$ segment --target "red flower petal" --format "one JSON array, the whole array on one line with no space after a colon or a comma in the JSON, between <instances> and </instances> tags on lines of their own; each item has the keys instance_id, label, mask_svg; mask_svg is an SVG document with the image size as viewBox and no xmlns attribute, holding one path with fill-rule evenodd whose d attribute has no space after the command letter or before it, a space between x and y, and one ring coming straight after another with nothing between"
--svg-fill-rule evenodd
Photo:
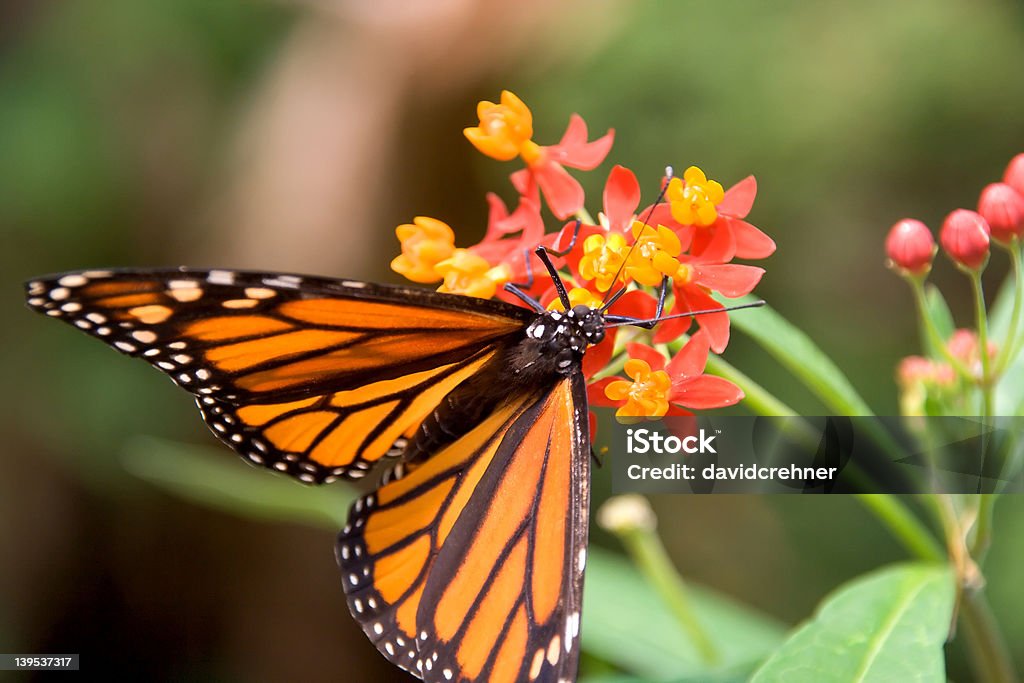
<instances>
[{"instance_id":1,"label":"red flower petal","mask_svg":"<svg viewBox=\"0 0 1024 683\"><path fill-rule=\"evenodd\" d=\"M665 368L666 360L662 353L647 345L640 343L631 343L626 345L627 352L630 358L642 360L648 363L652 370L657 371Z\"/></svg>"},{"instance_id":2,"label":"red flower petal","mask_svg":"<svg viewBox=\"0 0 1024 683\"><path fill-rule=\"evenodd\" d=\"M587 350L583 358L582 365L583 376L588 379L607 366L611 359L614 351L614 344L617 328L612 328L606 331L605 339L601 342Z\"/></svg>"},{"instance_id":3,"label":"red flower petal","mask_svg":"<svg viewBox=\"0 0 1024 683\"><path fill-rule=\"evenodd\" d=\"M738 387L724 378L711 375L703 375L683 381L678 385L674 385L669 400L689 408L700 409L708 409L719 408L736 404L745 396L744 392Z\"/></svg>"},{"instance_id":4,"label":"red flower petal","mask_svg":"<svg viewBox=\"0 0 1024 683\"><path fill-rule=\"evenodd\" d=\"M587 386L587 391L588 401L591 406L606 407L619 407L622 401L613 401L606 396L604 390L607 385L615 381L623 380L623 377L614 376L601 379Z\"/></svg>"},{"instance_id":5,"label":"red flower petal","mask_svg":"<svg viewBox=\"0 0 1024 683\"><path fill-rule=\"evenodd\" d=\"M608 219L610 229L624 234L630 229L633 216L639 204L641 193L639 184L633 172L620 165L616 165L612 169L604 188L603 199L604 212Z\"/></svg>"},{"instance_id":6,"label":"red flower petal","mask_svg":"<svg viewBox=\"0 0 1024 683\"><path fill-rule=\"evenodd\" d=\"M560 164L549 162L532 167L534 177L542 192L552 213L559 219L564 220L580 209L584 202L584 191L581 185Z\"/></svg>"},{"instance_id":7,"label":"red flower petal","mask_svg":"<svg viewBox=\"0 0 1024 683\"><path fill-rule=\"evenodd\" d=\"M710 348L709 339L706 333L698 332L676 354L665 368L673 380L673 387L677 384L688 380L701 374L705 368Z\"/></svg>"},{"instance_id":8,"label":"red flower petal","mask_svg":"<svg viewBox=\"0 0 1024 683\"><path fill-rule=\"evenodd\" d=\"M769 257L776 249L776 243L769 236L753 225L739 219L727 218L736 244L735 257L749 259L759 259Z\"/></svg>"},{"instance_id":9,"label":"red flower petal","mask_svg":"<svg viewBox=\"0 0 1024 683\"><path fill-rule=\"evenodd\" d=\"M693 282L718 292L727 297L734 298L750 293L760 280L765 272L763 268L736 264L705 264L707 265L693 265Z\"/></svg>"},{"instance_id":10,"label":"red flower petal","mask_svg":"<svg viewBox=\"0 0 1024 683\"><path fill-rule=\"evenodd\" d=\"M693 413L670 403L669 407L666 413L666 417L670 416L675 417L694 417ZM674 434L676 432L676 428L671 428Z\"/></svg>"},{"instance_id":11,"label":"red flower petal","mask_svg":"<svg viewBox=\"0 0 1024 683\"><path fill-rule=\"evenodd\" d=\"M695 260L704 263L726 263L732 260L736 252L736 246L729 221L720 215L714 224L706 228L694 228L694 235L690 250Z\"/></svg>"},{"instance_id":12,"label":"red flower petal","mask_svg":"<svg viewBox=\"0 0 1024 683\"><path fill-rule=\"evenodd\" d=\"M756 197L757 187L756 179L751 175L732 186L725 192L723 200L718 206L719 213L739 218L745 218L749 213Z\"/></svg>"},{"instance_id":13,"label":"red flower petal","mask_svg":"<svg viewBox=\"0 0 1024 683\"><path fill-rule=\"evenodd\" d=\"M671 342L683 335L689 330L693 323L692 317L682 317L659 323L655 330L653 341L659 344Z\"/></svg>"},{"instance_id":14,"label":"red flower petal","mask_svg":"<svg viewBox=\"0 0 1024 683\"><path fill-rule=\"evenodd\" d=\"M559 144L543 148L550 160L574 168L582 170L591 170L604 161L612 146L614 139L614 131L610 129L607 134L592 142L587 142L587 127L585 121L578 114L572 114L567 129Z\"/></svg>"},{"instance_id":15,"label":"red flower petal","mask_svg":"<svg viewBox=\"0 0 1024 683\"><path fill-rule=\"evenodd\" d=\"M620 297L608 310L616 315L631 317L643 320L648 320L653 318L656 311L657 303L655 298L650 294L641 290L632 290Z\"/></svg>"},{"instance_id":16,"label":"red flower petal","mask_svg":"<svg viewBox=\"0 0 1024 683\"><path fill-rule=\"evenodd\" d=\"M711 349L717 353L722 353L728 344L730 333L729 318L727 312L721 312L695 316L699 325L709 335ZM679 313L720 308L721 304L697 287L693 286L685 286L675 288L676 300L673 313Z\"/></svg>"}]
</instances>

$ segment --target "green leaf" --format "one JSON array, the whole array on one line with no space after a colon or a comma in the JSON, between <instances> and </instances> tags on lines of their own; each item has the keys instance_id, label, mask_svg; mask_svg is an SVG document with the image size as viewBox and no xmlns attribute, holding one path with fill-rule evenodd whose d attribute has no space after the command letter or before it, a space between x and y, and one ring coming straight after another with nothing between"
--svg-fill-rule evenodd
<instances>
[{"instance_id":1,"label":"green leaf","mask_svg":"<svg viewBox=\"0 0 1024 683\"><path fill-rule=\"evenodd\" d=\"M682 681L686 680L727 681L746 677L760 661L782 641L783 629L778 623L709 589L688 585L694 611L722 658L713 678L686 633L655 591L629 562L622 557L592 546L588 554L584 599L582 637L584 650L644 680L661 681Z\"/></svg>"},{"instance_id":2,"label":"green leaf","mask_svg":"<svg viewBox=\"0 0 1024 683\"><path fill-rule=\"evenodd\" d=\"M887 568L859 578L841 587L825 599L812 620L797 629L786 642L756 673L750 683L858 683L862 682L945 683L944 645L952 616L954 593L953 578L949 568L939 565L916 563Z\"/></svg>"},{"instance_id":3,"label":"green leaf","mask_svg":"<svg viewBox=\"0 0 1024 683\"><path fill-rule=\"evenodd\" d=\"M731 317L731 323L756 341L814 393L836 414L854 416L874 414L846 377L825 353L820 350L806 334L787 321L767 305ZM721 300L729 305L756 301L755 297L748 296L739 299Z\"/></svg>"},{"instance_id":4,"label":"green leaf","mask_svg":"<svg viewBox=\"0 0 1024 683\"><path fill-rule=\"evenodd\" d=\"M130 440L125 448L123 458L125 468L131 473L172 494L206 507L218 509L235 515L263 520L294 522L336 531L345 524L348 508L358 495L354 488L342 482L320 487L306 486L282 476L275 476L263 468L249 466L227 450L145 437Z\"/></svg>"},{"instance_id":5,"label":"green leaf","mask_svg":"<svg viewBox=\"0 0 1024 683\"><path fill-rule=\"evenodd\" d=\"M925 288L926 313L931 320L941 340L948 340L952 335L955 329L955 323L951 312L943 296L938 288L933 285L927 284ZM928 334L923 327L923 321L919 321L919 326L922 326L919 332L922 343L930 358L943 358L941 349L935 349Z\"/></svg>"}]
</instances>

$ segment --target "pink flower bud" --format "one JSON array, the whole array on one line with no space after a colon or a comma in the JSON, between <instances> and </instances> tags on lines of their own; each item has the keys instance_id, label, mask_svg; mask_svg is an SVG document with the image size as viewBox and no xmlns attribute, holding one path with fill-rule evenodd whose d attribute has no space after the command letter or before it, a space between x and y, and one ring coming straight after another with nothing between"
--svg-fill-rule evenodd
<instances>
[{"instance_id":1,"label":"pink flower bud","mask_svg":"<svg viewBox=\"0 0 1024 683\"><path fill-rule=\"evenodd\" d=\"M1004 174L1004 182L1012 187L1020 194L1024 196L1024 152L1015 156L1010 162Z\"/></svg>"},{"instance_id":2,"label":"pink flower bud","mask_svg":"<svg viewBox=\"0 0 1024 683\"><path fill-rule=\"evenodd\" d=\"M990 238L990 227L983 217L976 212L959 208L948 215L943 224L940 234L940 241L944 250L953 261L973 271L982 268L986 262L989 254Z\"/></svg>"},{"instance_id":3,"label":"pink flower bud","mask_svg":"<svg viewBox=\"0 0 1024 683\"><path fill-rule=\"evenodd\" d=\"M992 239L1002 243L1009 243L1013 237L1021 237L1024 232L1024 198L1010 185L1003 183L993 183L984 188L979 199L978 212L989 223Z\"/></svg>"},{"instance_id":4,"label":"pink flower bud","mask_svg":"<svg viewBox=\"0 0 1024 683\"><path fill-rule=\"evenodd\" d=\"M927 272L930 268L937 248L933 237L927 226L920 221L913 219L903 219L895 224L891 229L886 240L886 252L890 260L890 267L895 267L910 274L919 275Z\"/></svg>"}]
</instances>

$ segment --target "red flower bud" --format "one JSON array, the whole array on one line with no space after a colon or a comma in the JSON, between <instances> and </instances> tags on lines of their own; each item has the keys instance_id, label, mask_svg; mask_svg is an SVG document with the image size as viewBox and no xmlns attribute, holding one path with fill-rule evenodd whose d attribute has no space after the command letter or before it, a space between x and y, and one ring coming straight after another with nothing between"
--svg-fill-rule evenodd
<instances>
[{"instance_id":1,"label":"red flower bud","mask_svg":"<svg viewBox=\"0 0 1024 683\"><path fill-rule=\"evenodd\" d=\"M989 223L992 239L1002 243L1007 243L1014 237L1021 237L1024 232L1024 198L1010 185L1003 183L993 183L984 188L979 199L978 212Z\"/></svg>"},{"instance_id":2,"label":"red flower bud","mask_svg":"<svg viewBox=\"0 0 1024 683\"><path fill-rule=\"evenodd\" d=\"M911 274L920 275L927 272L930 268L937 248L932 234L925 224L915 219L903 219L895 224L891 229L886 240L886 252L890 260L889 265Z\"/></svg>"},{"instance_id":3,"label":"red flower bud","mask_svg":"<svg viewBox=\"0 0 1024 683\"><path fill-rule=\"evenodd\" d=\"M1020 153L1011 160L1004 174L1003 181L1012 187L1024 197L1024 153Z\"/></svg>"},{"instance_id":4,"label":"red flower bud","mask_svg":"<svg viewBox=\"0 0 1024 683\"><path fill-rule=\"evenodd\" d=\"M948 215L943 224L940 234L940 241L944 250L953 261L971 270L981 269L988 259L990 240L990 227L982 216L975 212L959 208Z\"/></svg>"}]
</instances>

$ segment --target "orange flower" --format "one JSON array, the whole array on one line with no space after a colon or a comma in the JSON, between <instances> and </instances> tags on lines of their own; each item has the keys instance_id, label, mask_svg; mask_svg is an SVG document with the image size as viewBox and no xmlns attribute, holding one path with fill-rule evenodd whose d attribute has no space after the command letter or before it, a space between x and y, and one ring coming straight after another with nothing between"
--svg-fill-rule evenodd
<instances>
[{"instance_id":1,"label":"orange flower","mask_svg":"<svg viewBox=\"0 0 1024 683\"><path fill-rule=\"evenodd\" d=\"M511 279L511 270L507 264L501 264L492 268L485 259L465 249L455 249L451 257L437 264L436 271L443 276L444 281L437 291L459 294L487 299L495 296L498 286Z\"/></svg>"},{"instance_id":2,"label":"orange flower","mask_svg":"<svg viewBox=\"0 0 1024 683\"><path fill-rule=\"evenodd\" d=\"M628 258L627 272L637 281L648 286L659 286L665 276L672 278L680 268L678 257L681 252L681 244L677 235L666 227L661 225L655 229L636 220L631 229L636 242Z\"/></svg>"},{"instance_id":3,"label":"orange flower","mask_svg":"<svg viewBox=\"0 0 1024 683\"><path fill-rule=\"evenodd\" d=\"M594 280L596 289L602 292L609 291L618 273L618 282L626 282L625 271L622 267L626 259L626 254L629 250L624 236L618 233L611 233L606 236L600 234L592 235L585 240L583 246L584 255L580 258L579 267L580 276L586 280Z\"/></svg>"},{"instance_id":4,"label":"orange flower","mask_svg":"<svg viewBox=\"0 0 1024 683\"><path fill-rule=\"evenodd\" d=\"M721 184L715 181L709 181L702 170L694 165L685 171L682 179L676 178L671 179L667 193L673 217L682 225L710 226L715 223L718 216L717 207L724 199L724 190Z\"/></svg>"},{"instance_id":5,"label":"orange flower","mask_svg":"<svg viewBox=\"0 0 1024 683\"><path fill-rule=\"evenodd\" d=\"M624 371L631 381L617 380L608 383L604 388L605 396L613 402L626 401L615 413L620 417L660 417L665 415L669 409L668 395L672 388L672 380L664 370L653 370L647 361L631 357L624 365Z\"/></svg>"},{"instance_id":6,"label":"orange flower","mask_svg":"<svg viewBox=\"0 0 1024 683\"><path fill-rule=\"evenodd\" d=\"M528 156L535 155L537 145L531 141L533 132L531 111L516 95L506 90L501 92L500 105L485 100L478 103L477 112L480 121L478 126L465 128L464 133L468 140L482 153L499 161L509 161L522 154Z\"/></svg>"},{"instance_id":7,"label":"orange flower","mask_svg":"<svg viewBox=\"0 0 1024 683\"><path fill-rule=\"evenodd\" d=\"M579 305L585 305L593 309L600 309L603 305L601 298L591 291L582 287L574 287L567 293L572 307ZM564 310L564 306L557 296L547 306L547 310Z\"/></svg>"},{"instance_id":8,"label":"orange flower","mask_svg":"<svg viewBox=\"0 0 1024 683\"><path fill-rule=\"evenodd\" d=\"M420 216L415 218L413 223L400 225L396 229L396 234L401 243L402 253L390 262L392 269L412 281L422 283L430 283L440 281L442 276L436 269L437 264L452 256L454 250L454 233L446 223L432 218Z\"/></svg>"}]
</instances>

